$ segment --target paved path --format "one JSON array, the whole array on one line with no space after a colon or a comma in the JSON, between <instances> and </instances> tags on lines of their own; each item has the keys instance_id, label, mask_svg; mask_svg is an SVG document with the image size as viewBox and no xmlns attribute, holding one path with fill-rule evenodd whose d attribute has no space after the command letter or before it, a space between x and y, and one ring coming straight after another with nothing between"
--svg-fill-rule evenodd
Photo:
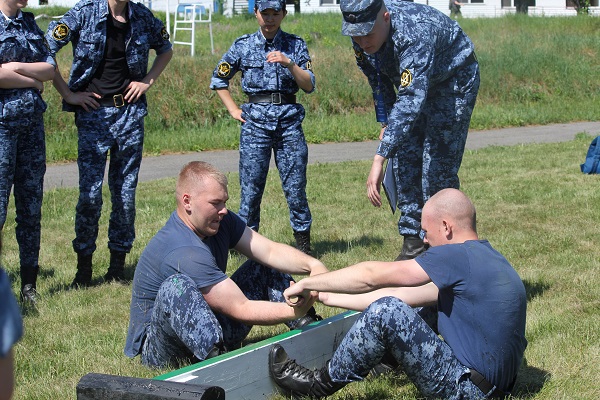
<instances>
[{"instance_id":1,"label":"paved path","mask_svg":"<svg viewBox=\"0 0 600 400\"><path fill-rule=\"evenodd\" d=\"M467 149L477 149L492 145L500 145L504 146L531 143L541 143L562 142L572 140L577 133L584 132L594 136L600 135L600 122L580 122L582 123L559 124L469 132L467 143ZM237 150L224 150L222 151L209 151L159 156L148 156L143 158L142 164L139 176L140 181L146 181L169 177L175 177L183 165L189 161L198 160L209 162L224 172L238 172L239 155ZM374 155L379 141L362 142L317 144L309 145L309 164L316 163L330 163L355 160L370 160ZM45 177L45 190L64 187L78 187L78 175L76 163L64 164L48 165Z\"/></svg>"}]
</instances>

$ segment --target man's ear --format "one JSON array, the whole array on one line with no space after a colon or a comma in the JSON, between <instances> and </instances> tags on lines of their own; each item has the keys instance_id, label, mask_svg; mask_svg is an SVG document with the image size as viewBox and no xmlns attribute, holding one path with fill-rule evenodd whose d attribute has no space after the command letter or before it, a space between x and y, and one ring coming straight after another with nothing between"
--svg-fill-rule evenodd
<instances>
[{"instance_id":1,"label":"man's ear","mask_svg":"<svg viewBox=\"0 0 600 400\"><path fill-rule=\"evenodd\" d=\"M391 19L389 11L385 11L383 15L383 20L387 25Z\"/></svg>"},{"instance_id":2,"label":"man's ear","mask_svg":"<svg viewBox=\"0 0 600 400\"><path fill-rule=\"evenodd\" d=\"M452 226L449 221L446 220L442 220L442 222L444 230L445 237L449 240L453 239L452 238L453 231Z\"/></svg>"},{"instance_id":3,"label":"man's ear","mask_svg":"<svg viewBox=\"0 0 600 400\"><path fill-rule=\"evenodd\" d=\"M190 211L191 209L191 197L188 193L184 193L182 196L182 202L183 206L186 211Z\"/></svg>"}]
</instances>

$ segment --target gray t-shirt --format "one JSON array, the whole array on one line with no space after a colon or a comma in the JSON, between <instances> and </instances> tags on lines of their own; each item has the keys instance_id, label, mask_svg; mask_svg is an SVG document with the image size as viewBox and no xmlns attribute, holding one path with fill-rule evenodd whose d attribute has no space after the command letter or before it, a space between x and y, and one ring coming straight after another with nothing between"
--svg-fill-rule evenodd
<instances>
[{"instance_id":1,"label":"gray t-shirt","mask_svg":"<svg viewBox=\"0 0 600 400\"><path fill-rule=\"evenodd\" d=\"M199 289L219 283L227 278L226 272L228 255L228 251L236 245L244 232L246 225L236 214L230 211L222 220L217 234L202 240L188 227L184 224L175 211L165 225L150 241L141 255L135 272L133 281L129 328L124 353L129 357L134 357L141 353L141 347L149 325L154 304L160 286L169 276L179 273L189 276L196 284Z\"/></svg>"},{"instance_id":2,"label":"gray t-shirt","mask_svg":"<svg viewBox=\"0 0 600 400\"><path fill-rule=\"evenodd\" d=\"M503 391L510 391L520 366L527 343L525 336L526 310L526 294L524 285L519 276L506 259L485 240L471 240L461 244L451 244L433 247L415 259L421 266L439 289L438 302L438 330L457 358L462 364L479 372L490 382L496 385Z\"/></svg>"}]
</instances>

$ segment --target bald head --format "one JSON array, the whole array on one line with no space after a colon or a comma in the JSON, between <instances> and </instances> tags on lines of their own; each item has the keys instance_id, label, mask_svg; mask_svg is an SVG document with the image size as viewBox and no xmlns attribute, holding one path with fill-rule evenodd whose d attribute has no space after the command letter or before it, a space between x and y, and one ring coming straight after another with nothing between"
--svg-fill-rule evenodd
<instances>
[{"instance_id":1,"label":"bald head","mask_svg":"<svg viewBox=\"0 0 600 400\"><path fill-rule=\"evenodd\" d=\"M461 231L476 233L476 211L474 206L470 199L462 192L456 189L443 189L430 198L426 203L423 209L423 218L427 217L435 221L447 220L452 222L453 226Z\"/></svg>"}]
</instances>

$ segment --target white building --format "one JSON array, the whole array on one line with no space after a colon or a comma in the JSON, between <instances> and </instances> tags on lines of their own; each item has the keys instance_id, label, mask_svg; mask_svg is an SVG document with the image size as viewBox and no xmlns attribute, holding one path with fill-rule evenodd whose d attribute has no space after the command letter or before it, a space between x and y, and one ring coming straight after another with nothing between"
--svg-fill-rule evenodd
<instances>
[{"instance_id":1,"label":"white building","mask_svg":"<svg viewBox=\"0 0 600 400\"><path fill-rule=\"evenodd\" d=\"M515 0L460 0L464 4L461 9L462 16L466 18L473 17L496 17L516 12ZM528 7L528 14L540 16L573 16L577 13L572 0L530 0L534 5ZM339 13L339 0L300 0L300 11L304 13L335 12ZM224 0L224 15L247 12L249 3L253 8L254 0ZM143 0L152 10L164 11L168 8L172 14L176 11L178 0ZM34 7L42 5L63 6L72 7L78 0L29 0L28 5ZM448 0L414 0L419 3L427 4L449 14ZM599 0L591 0L590 14L600 16ZM294 4L287 4L288 12L294 12ZM182 3L194 3L194 1L179 0ZM211 0L202 0L211 3Z\"/></svg>"}]
</instances>

